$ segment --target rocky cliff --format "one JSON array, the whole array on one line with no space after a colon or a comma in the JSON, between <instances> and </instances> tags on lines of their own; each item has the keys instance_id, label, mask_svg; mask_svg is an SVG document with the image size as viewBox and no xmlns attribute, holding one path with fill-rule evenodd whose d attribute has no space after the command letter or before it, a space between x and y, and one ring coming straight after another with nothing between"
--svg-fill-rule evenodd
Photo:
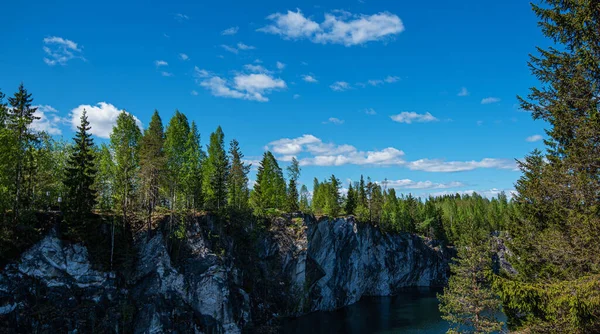
<instances>
[{"instance_id":1,"label":"rocky cliff","mask_svg":"<svg viewBox=\"0 0 600 334\"><path fill-rule=\"evenodd\" d=\"M371 225L358 223L353 218L323 219L319 221L308 215L275 220L259 233L254 232L244 237L244 242L230 236L214 237L217 229L212 218L204 217L188 224L186 236L177 246L177 256L173 255L173 248L159 228L149 237L142 233L135 238L135 258L131 267L123 272L107 272L94 269L84 246L62 242L54 231L23 254L19 260L6 266L0 274L0 332L39 332L43 333L66 332L115 332L160 333L173 331L187 333L237 333L247 330L258 331L279 316L296 315L318 310L330 310L354 303L364 296L390 295L404 286L435 286L444 284L448 274L449 253L432 242L411 234L386 234Z\"/></svg>"}]
</instances>

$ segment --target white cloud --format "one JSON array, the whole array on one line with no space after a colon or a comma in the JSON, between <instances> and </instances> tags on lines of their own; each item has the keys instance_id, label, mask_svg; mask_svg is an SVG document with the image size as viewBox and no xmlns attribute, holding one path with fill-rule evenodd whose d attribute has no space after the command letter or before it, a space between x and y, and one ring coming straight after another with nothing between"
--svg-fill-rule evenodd
<instances>
[{"instance_id":1,"label":"white cloud","mask_svg":"<svg viewBox=\"0 0 600 334\"><path fill-rule=\"evenodd\" d=\"M408 179L402 179L398 180L394 180L380 181L376 183L381 184L386 184L387 187L397 189L444 189L464 187L466 185L461 182L455 181L444 183L437 183L430 181L415 181Z\"/></svg>"},{"instance_id":2,"label":"white cloud","mask_svg":"<svg viewBox=\"0 0 600 334\"><path fill-rule=\"evenodd\" d=\"M467 89L466 87L462 87L458 94L457 95L457 96L464 97L469 95L470 93Z\"/></svg>"},{"instance_id":3,"label":"white cloud","mask_svg":"<svg viewBox=\"0 0 600 334\"><path fill-rule=\"evenodd\" d=\"M276 64L276 66L278 70L282 70L284 69L286 65L284 63L277 61Z\"/></svg>"},{"instance_id":4,"label":"white cloud","mask_svg":"<svg viewBox=\"0 0 600 334\"><path fill-rule=\"evenodd\" d=\"M272 73L261 65L247 64L243 66L245 67L244 68L250 72L257 73Z\"/></svg>"},{"instance_id":5,"label":"white cloud","mask_svg":"<svg viewBox=\"0 0 600 334\"><path fill-rule=\"evenodd\" d=\"M279 159L288 162L292 157L301 153L307 153L311 156L299 159L300 164L304 166L308 165L325 166L337 166L349 164L364 165L397 165L405 163L402 159L404 152L391 147L378 151L360 151L351 145L337 145L333 143L324 143L318 138L312 135L303 135L303 136L291 139L285 138L269 143L265 148L284 156Z\"/></svg>"},{"instance_id":6,"label":"white cloud","mask_svg":"<svg viewBox=\"0 0 600 334\"><path fill-rule=\"evenodd\" d=\"M301 96L298 94L294 94L293 97L295 99L299 99Z\"/></svg>"},{"instance_id":7,"label":"white cloud","mask_svg":"<svg viewBox=\"0 0 600 334\"><path fill-rule=\"evenodd\" d=\"M70 60L76 58L85 59L82 55L82 51L78 44L70 40L61 37L54 36L50 37L43 38L44 47L43 45L43 50L47 56L42 60L48 65L52 66L57 64L64 65Z\"/></svg>"},{"instance_id":8,"label":"white cloud","mask_svg":"<svg viewBox=\"0 0 600 334\"><path fill-rule=\"evenodd\" d=\"M503 189L493 188L491 189L474 190L448 191L444 191L436 192L428 194L428 196L436 197L441 196L458 194L461 195L472 195L476 193L484 197L489 198L494 198L499 196L503 191L509 199L510 199L517 195L517 191L513 189Z\"/></svg>"},{"instance_id":9,"label":"white cloud","mask_svg":"<svg viewBox=\"0 0 600 334\"><path fill-rule=\"evenodd\" d=\"M410 124L414 122L420 123L427 122L434 122L439 120L428 112L424 114L419 114L415 112L402 112L399 114L390 116L392 120L396 122Z\"/></svg>"},{"instance_id":10,"label":"white cloud","mask_svg":"<svg viewBox=\"0 0 600 334\"><path fill-rule=\"evenodd\" d=\"M35 117L39 117L39 119L33 120L29 127L35 131L44 131L51 135L59 135L63 133L59 127L59 125L65 121L61 117L57 115L57 110L49 105L39 105L34 107L37 109L34 114Z\"/></svg>"},{"instance_id":11,"label":"white cloud","mask_svg":"<svg viewBox=\"0 0 600 334\"><path fill-rule=\"evenodd\" d=\"M161 74L162 76L167 77L172 77L173 75L173 73L165 71L162 71Z\"/></svg>"},{"instance_id":12,"label":"white cloud","mask_svg":"<svg viewBox=\"0 0 600 334\"><path fill-rule=\"evenodd\" d=\"M329 124L327 123L338 125L340 125L344 123L344 120L339 119L334 117L330 117L328 120L323 122L323 124Z\"/></svg>"},{"instance_id":13,"label":"white cloud","mask_svg":"<svg viewBox=\"0 0 600 334\"><path fill-rule=\"evenodd\" d=\"M377 114L375 110L372 108L369 108L365 109L365 114L370 115L375 115Z\"/></svg>"},{"instance_id":14,"label":"white cloud","mask_svg":"<svg viewBox=\"0 0 600 334\"><path fill-rule=\"evenodd\" d=\"M168 63L166 61L162 60L156 60L155 63L156 67L167 66L168 66Z\"/></svg>"},{"instance_id":15,"label":"white cloud","mask_svg":"<svg viewBox=\"0 0 600 334\"><path fill-rule=\"evenodd\" d=\"M485 158L479 161L471 160L473 161L446 161L439 159L421 159L407 163L407 167L412 170L417 170L431 172L455 172L468 171L483 168L506 169L516 169L516 164L514 160L504 159Z\"/></svg>"},{"instance_id":16,"label":"white cloud","mask_svg":"<svg viewBox=\"0 0 600 334\"><path fill-rule=\"evenodd\" d=\"M237 48L222 44L221 47L225 50L232 53L236 54L240 53L239 52Z\"/></svg>"},{"instance_id":17,"label":"white cloud","mask_svg":"<svg viewBox=\"0 0 600 334\"><path fill-rule=\"evenodd\" d=\"M481 100L481 104L491 104L496 103L501 101L501 99L500 98L492 97L488 97Z\"/></svg>"},{"instance_id":18,"label":"white cloud","mask_svg":"<svg viewBox=\"0 0 600 334\"><path fill-rule=\"evenodd\" d=\"M386 12L370 15L358 15L343 11L336 11L332 13L326 13L324 22L318 23L304 16L299 9L297 12L289 11L285 13L273 13L266 18L273 23L257 30L266 33L279 35L286 39L308 39L315 43L330 44L342 44L346 46L358 45L373 41L384 41L404 31L403 23L397 15Z\"/></svg>"},{"instance_id":19,"label":"white cloud","mask_svg":"<svg viewBox=\"0 0 600 334\"><path fill-rule=\"evenodd\" d=\"M240 50L252 50L256 48L253 46L247 45L243 43L239 42L241 43L237 43L237 48Z\"/></svg>"},{"instance_id":20,"label":"white cloud","mask_svg":"<svg viewBox=\"0 0 600 334\"><path fill-rule=\"evenodd\" d=\"M413 161L406 161L402 150L392 147L388 147L382 150L362 151L351 145L345 144L339 145L332 143L324 143L321 139L309 134L306 134L296 138L284 138L271 142L264 147L279 156L278 160L289 161L294 157L298 158L301 165L327 166L354 165L399 166L414 170L430 172L457 172L485 168L506 169L517 170L514 160L486 158L479 161L452 161L448 162L438 159L424 159ZM459 186L455 183L451 183L447 186ZM422 182L420 186L426 186Z\"/></svg>"},{"instance_id":21,"label":"white cloud","mask_svg":"<svg viewBox=\"0 0 600 334\"><path fill-rule=\"evenodd\" d=\"M194 90L192 90L191 93L191 95L196 96L198 95L198 92Z\"/></svg>"},{"instance_id":22,"label":"white cloud","mask_svg":"<svg viewBox=\"0 0 600 334\"><path fill-rule=\"evenodd\" d=\"M311 83L315 83L319 81L313 76L311 75L302 75L302 79L307 82Z\"/></svg>"},{"instance_id":23,"label":"white cloud","mask_svg":"<svg viewBox=\"0 0 600 334\"><path fill-rule=\"evenodd\" d=\"M536 142L541 140L544 138L540 135L533 135L528 137L527 136L526 141L531 142Z\"/></svg>"},{"instance_id":24,"label":"white cloud","mask_svg":"<svg viewBox=\"0 0 600 334\"><path fill-rule=\"evenodd\" d=\"M188 55L184 53L180 53L179 55L180 59L185 61L188 60L189 60L189 56Z\"/></svg>"},{"instance_id":25,"label":"white cloud","mask_svg":"<svg viewBox=\"0 0 600 334\"><path fill-rule=\"evenodd\" d=\"M201 69L197 66L195 66L194 71L194 75L199 78L206 78L212 76L214 75L210 72L204 69Z\"/></svg>"},{"instance_id":26,"label":"white cloud","mask_svg":"<svg viewBox=\"0 0 600 334\"><path fill-rule=\"evenodd\" d=\"M342 81L338 81L329 86L331 89L335 91L343 91L347 90L351 88L349 84L346 82Z\"/></svg>"},{"instance_id":27,"label":"white cloud","mask_svg":"<svg viewBox=\"0 0 600 334\"><path fill-rule=\"evenodd\" d=\"M270 93L275 90L285 89L287 87L285 82L281 79L273 77L265 73L254 73L250 74L237 74L230 82L218 76L213 76L202 81L199 85L211 91L214 96L240 99L251 100L267 103L268 99L265 95Z\"/></svg>"},{"instance_id":28,"label":"white cloud","mask_svg":"<svg viewBox=\"0 0 600 334\"><path fill-rule=\"evenodd\" d=\"M175 19L180 22L184 21L185 20L189 20L189 17L187 15L179 13L175 13L177 14L174 14Z\"/></svg>"},{"instance_id":29,"label":"white cloud","mask_svg":"<svg viewBox=\"0 0 600 334\"><path fill-rule=\"evenodd\" d=\"M239 27L235 26L226 29L221 32L221 35L234 35L238 33Z\"/></svg>"},{"instance_id":30,"label":"white cloud","mask_svg":"<svg viewBox=\"0 0 600 334\"><path fill-rule=\"evenodd\" d=\"M72 129L75 130L80 124L80 118L84 109L87 111L88 120L90 123L90 133L101 138L109 138L113 127L116 123L117 118L121 111L113 105L105 102L101 102L93 106L91 105L80 105L72 110L70 113L70 121ZM142 123L138 118L134 116L137 124L141 129Z\"/></svg>"},{"instance_id":31,"label":"white cloud","mask_svg":"<svg viewBox=\"0 0 600 334\"><path fill-rule=\"evenodd\" d=\"M396 76L387 76L384 80L385 82L390 83L394 83L400 80L400 78Z\"/></svg>"}]
</instances>

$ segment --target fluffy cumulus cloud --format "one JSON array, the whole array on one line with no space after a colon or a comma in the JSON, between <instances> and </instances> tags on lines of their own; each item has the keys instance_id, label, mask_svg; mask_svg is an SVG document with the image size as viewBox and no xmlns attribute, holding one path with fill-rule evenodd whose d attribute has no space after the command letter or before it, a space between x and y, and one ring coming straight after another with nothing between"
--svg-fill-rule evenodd
<instances>
[{"instance_id":1,"label":"fluffy cumulus cloud","mask_svg":"<svg viewBox=\"0 0 600 334\"><path fill-rule=\"evenodd\" d=\"M68 61L77 58L85 60L85 59L82 55L82 51L78 44L70 40L55 36L47 37L43 39L44 47L43 45L43 50L46 55L43 59L46 64L52 66L57 64L62 65L66 65Z\"/></svg>"},{"instance_id":2,"label":"fluffy cumulus cloud","mask_svg":"<svg viewBox=\"0 0 600 334\"><path fill-rule=\"evenodd\" d=\"M377 151L361 151L351 145L337 145L333 143L325 143L320 139L312 135L307 134L296 138L285 138L269 143L266 148L281 156L279 160L288 161L293 157L303 153L309 156L299 158L300 165L333 166L337 166L350 164L363 165L398 165L404 163L402 157L405 153L400 150L390 147Z\"/></svg>"},{"instance_id":3,"label":"fluffy cumulus cloud","mask_svg":"<svg viewBox=\"0 0 600 334\"><path fill-rule=\"evenodd\" d=\"M526 138L527 143L528 142L536 142L541 140L544 138L540 135L533 135Z\"/></svg>"},{"instance_id":4,"label":"fluffy cumulus cloud","mask_svg":"<svg viewBox=\"0 0 600 334\"><path fill-rule=\"evenodd\" d=\"M492 97L488 97L481 100L481 104L491 104L500 102L501 100L500 98Z\"/></svg>"},{"instance_id":5,"label":"fluffy cumulus cloud","mask_svg":"<svg viewBox=\"0 0 600 334\"><path fill-rule=\"evenodd\" d=\"M434 122L439 120L428 112L424 114L419 114L415 112L402 112L399 114L390 116L393 121L400 123L404 123L409 124L415 123Z\"/></svg>"},{"instance_id":6,"label":"fluffy cumulus cloud","mask_svg":"<svg viewBox=\"0 0 600 334\"><path fill-rule=\"evenodd\" d=\"M383 12L371 15L355 14L344 11L336 11L325 14L325 18L320 24L305 16L301 10L284 13L273 13L266 18L272 23L257 30L259 31L282 36L286 39L307 39L315 43L330 44L341 44L347 46L360 45L369 42L386 40L404 31L404 25L398 16L388 12Z\"/></svg>"},{"instance_id":7,"label":"fluffy cumulus cloud","mask_svg":"<svg viewBox=\"0 0 600 334\"><path fill-rule=\"evenodd\" d=\"M239 27L235 26L226 29L221 32L222 35L234 35L238 33Z\"/></svg>"},{"instance_id":8,"label":"fluffy cumulus cloud","mask_svg":"<svg viewBox=\"0 0 600 334\"><path fill-rule=\"evenodd\" d=\"M277 155L279 160L290 161L294 156L298 159L301 165L328 166L355 165L394 166L399 166L414 170L430 172L455 172L466 171L483 168L504 169L516 170L516 166L513 160L486 158L479 161L446 161L438 159L422 159L414 161L405 160L403 151L393 147L389 147L379 150L367 151L359 150L354 145L329 143L324 142L319 138L309 134L294 138L284 138L269 143L265 148ZM417 186L441 189L445 186L459 187L458 183L440 184L417 183L411 186Z\"/></svg>"},{"instance_id":9,"label":"fluffy cumulus cloud","mask_svg":"<svg viewBox=\"0 0 600 334\"><path fill-rule=\"evenodd\" d=\"M349 83L342 81L336 81L338 82L334 82L330 87L333 91L342 92L340 91L345 91L351 89L351 87Z\"/></svg>"},{"instance_id":10,"label":"fluffy cumulus cloud","mask_svg":"<svg viewBox=\"0 0 600 334\"><path fill-rule=\"evenodd\" d=\"M109 103L101 102L95 105L80 105L72 110L70 114L69 121L74 132L80 124L80 118L85 108L91 128L90 132L94 135L101 138L109 138L118 116L122 110ZM142 129L142 123L138 118L134 116L137 124Z\"/></svg>"},{"instance_id":11,"label":"fluffy cumulus cloud","mask_svg":"<svg viewBox=\"0 0 600 334\"><path fill-rule=\"evenodd\" d=\"M245 74L241 73L234 76L230 81L211 74L208 71L196 69L196 76L204 78L199 85L210 91L212 95L220 97L240 99L250 100L262 102L270 101L265 95L277 90L286 89L286 82L279 78L276 78L267 73L253 73Z\"/></svg>"},{"instance_id":12,"label":"fluffy cumulus cloud","mask_svg":"<svg viewBox=\"0 0 600 334\"><path fill-rule=\"evenodd\" d=\"M445 183L437 183L430 181L415 181L408 179L401 179L399 180L389 180L376 182L379 184L385 184L387 187L397 189L446 189L464 187L465 185L463 182L453 181Z\"/></svg>"},{"instance_id":13,"label":"fluffy cumulus cloud","mask_svg":"<svg viewBox=\"0 0 600 334\"><path fill-rule=\"evenodd\" d=\"M468 171L482 168L489 169L508 169L515 170L516 166L515 161L510 159L503 159L485 158L478 161L477 160L467 161L447 161L439 159L424 159L408 162L406 166L410 169L429 172L457 172Z\"/></svg>"},{"instance_id":14,"label":"fluffy cumulus cloud","mask_svg":"<svg viewBox=\"0 0 600 334\"><path fill-rule=\"evenodd\" d=\"M271 72L261 65L250 64L246 64L245 66L244 64L244 69L245 69L250 72L257 73L271 73Z\"/></svg>"},{"instance_id":15,"label":"fluffy cumulus cloud","mask_svg":"<svg viewBox=\"0 0 600 334\"><path fill-rule=\"evenodd\" d=\"M277 61L276 64L276 66L278 70L282 70L284 69L286 65L283 63L279 61Z\"/></svg>"},{"instance_id":16,"label":"fluffy cumulus cloud","mask_svg":"<svg viewBox=\"0 0 600 334\"><path fill-rule=\"evenodd\" d=\"M179 55L180 59L185 61L188 60L189 60L189 56L188 55L184 53L180 53Z\"/></svg>"},{"instance_id":17,"label":"fluffy cumulus cloud","mask_svg":"<svg viewBox=\"0 0 600 334\"><path fill-rule=\"evenodd\" d=\"M57 110L51 106L47 105L38 105L34 115L40 119L36 119L30 124L30 128L36 131L43 131L51 135L59 135L63 133L59 127L64 121L58 114Z\"/></svg>"}]
</instances>

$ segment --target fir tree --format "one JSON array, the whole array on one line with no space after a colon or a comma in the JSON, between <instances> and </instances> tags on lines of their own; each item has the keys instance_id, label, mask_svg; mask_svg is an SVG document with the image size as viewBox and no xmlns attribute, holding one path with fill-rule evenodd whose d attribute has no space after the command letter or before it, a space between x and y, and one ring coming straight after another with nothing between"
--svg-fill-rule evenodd
<instances>
[{"instance_id":1,"label":"fir tree","mask_svg":"<svg viewBox=\"0 0 600 334\"><path fill-rule=\"evenodd\" d=\"M165 140L164 147L166 162L167 173L165 182L169 197L170 208L172 212L180 210L185 207L185 200L183 195L184 187L184 175L187 146L190 130L187 117L182 113L177 110L170 120L165 132Z\"/></svg>"},{"instance_id":2,"label":"fir tree","mask_svg":"<svg viewBox=\"0 0 600 334\"><path fill-rule=\"evenodd\" d=\"M229 174L228 185L228 205L233 212L240 213L246 212L248 208L249 193L248 182L248 175L252 164L245 164L243 161L244 156L240 149L238 141L234 139L231 142L229 152L231 164Z\"/></svg>"},{"instance_id":3,"label":"fir tree","mask_svg":"<svg viewBox=\"0 0 600 334\"><path fill-rule=\"evenodd\" d=\"M204 177L203 184L206 205L207 209L219 211L226 208L227 204L227 185L229 169L229 161L224 146L224 135L220 125L210 136L210 141L208 147L208 156L205 164L203 176Z\"/></svg>"},{"instance_id":4,"label":"fir tree","mask_svg":"<svg viewBox=\"0 0 600 334\"><path fill-rule=\"evenodd\" d=\"M306 185L302 185L300 192L300 195L299 210L304 213L308 213L312 210L311 209L309 201L309 193L308 189Z\"/></svg>"},{"instance_id":5,"label":"fir tree","mask_svg":"<svg viewBox=\"0 0 600 334\"><path fill-rule=\"evenodd\" d=\"M349 184L349 185L346 202L345 205L345 213L348 215L353 215L355 211L357 204L357 194L352 185L352 183Z\"/></svg>"},{"instance_id":6,"label":"fir tree","mask_svg":"<svg viewBox=\"0 0 600 334\"><path fill-rule=\"evenodd\" d=\"M95 165L94 143L89 132L91 128L87 116L86 110L84 109L80 118L81 122L77 128L78 130L75 136L72 151L68 160L67 165L64 182L66 189L65 203L68 211L72 219L82 219L85 223L85 217L89 216L96 203L96 191L94 187L95 176L97 171Z\"/></svg>"},{"instance_id":7,"label":"fir tree","mask_svg":"<svg viewBox=\"0 0 600 334\"><path fill-rule=\"evenodd\" d=\"M36 133L30 129L30 124L35 120L39 119L35 114L37 108L32 106L33 101L32 96L24 87L22 82L13 97L9 97L8 101L11 107L8 115L8 126L15 143L14 154L12 154L13 176L13 218L15 222L19 220L21 207L27 207L31 200L31 194L27 193L25 182L35 174L35 167L33 159L34 146L40 141Z\"/></svg>"},{"instance_id":8,"label":"fir tree","mask_svg":"<svg viewBox=\"0 0 600 334\"><path fill-rule=\"evenodd\" d=\"M496 318L501 312L501 303L497 296L491 291L492 261L489 242L482 240L475 240L468 247L464 246L458 248L458 262L451 265L452 274L443 294L437 296L440 301L440 310L443 314L442 318L450 322L453 328L448 332L489 333L501 331L503 324Z\"/></svg>"},{"instance_id":9,"label":"fir tree","mask_svg":"<svg viewBox=\"0 0 600 334\"><path fill-rule=\"evenodd\" d=\"M183 185L186 201L186 206L188 209L199 210L203 204L202 179L202 165L204 158L204 153L201 149L200 142L200 137L195 122L192 122L190 130L188 134L188 139L186 143L186 148L183 175Z\"/></svg>"},{"instance_id":10,"label":"fir tree","mask_svg":"<svg viewBox=\"0 0 600 334\"><path fill-rule=\"evenodd\" d=\"M280 210L284 209L286 196L286 189L282 171L272 153L268 151L264 153L264 154L258 169L256 182L251 197L251 202L257 214L260 215L264 213L267 209L276 209Z\"/></svg>"},{"instance_id":11,"label":"fir tree","mask_svg":"<svg viewBox=\"0 0 600 334\"><path fill-rule=\"evenodd\" d=\"M299 196L297 186L297 181L300 175L300 171L301 171L298 160L294 157L293 157L290 165L287 169L288 173L289 183L287 190L287 208L288 212L294 212L299 210L299 206L298 199Z\"/></svg>"}]
</instances>

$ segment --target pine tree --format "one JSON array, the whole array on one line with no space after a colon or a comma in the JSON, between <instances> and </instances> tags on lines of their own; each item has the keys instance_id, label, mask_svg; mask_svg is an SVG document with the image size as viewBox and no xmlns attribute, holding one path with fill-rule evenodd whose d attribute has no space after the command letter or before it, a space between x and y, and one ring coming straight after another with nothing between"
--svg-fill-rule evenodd
<instances>
[{"instance_id":1,"label":"pine tree","mask_svg":"<svg viewBox=\"0 0 600 334\"><path fill-rule=\"evenodd\" d=\"M139 166L139 143L141 139L141 132L134 117L123 110L118 116L114 127L110 136L110 141L111 149L114 153L115 169L115 180L114 193L117 204L122 213L124 223L129 223L129 215L133 211L135 202L135 196L138 190L139 184L138 180Z\"/></svg>"},{"instance_id":2,"label":"pine tree","mask_svg":"<svg viewBox=\"0 0 600 334\"><path fill-rule=\"evenodd\" d=\"M450 332L487 333L497 332L501 330L503 324L497 318L501 311L501 302L491 289L492 263L489 241L479 240L473 240L469 246L463 246L458 248L458 261L451 266L452 275L443 294L437 296L440 301L440 310L443 314L442 318L450 322L453 327Z\"/></svg>"},{"instance_id":3,"label":"pine tree","mask_svg":"<svg viewBox=\"0 0 600 334\"><path fill-rule=\"evenodd\" d=\"M205 164L203 176L203 185L206 207L210 210L215 210L219 212L227 207L227 185L229 169L229 161L224 146L224 135L220 125L210 136L210 142L208 148L208 156Z\"/></svg>"},{"instance_id":4,"label":"pine tree","mask_svg":"<svg viewBox=\"0 0 600 334\"><path fill-rule=\"evenodd\" d=\"M297 186L297 181L300 175L300 171L301 171L298 160L294 157L293 157L290 165L287 169L288 173L289 183L287 190L287 208L288 212L294 212L299 210L299 206L298 199L299 196Z\"/></svg>"},{"instance_id":5,"label":"pine tree","mask_svg":"<svg viewBox=\"0 0 600 334\"><path fill-rule=\"evenodd\" d=\"M22 206L27 207L31 200L31 196L27 192L25 183L28 177L32 177L35 173L35 167L33 159L34 146L40 141L36 133L30 129L30 124L35 120L40 118L34 115L38 108L32 106L33 101L32 96L24 87L22 82L13 97L9 97L8 101L11 107L9 111L7 124L15 143L13 158L12 163L14 167L13 172L14 183L13 184L13 218L16 223L20 217L20 210Z\"/></svg>"},{"instance_id":6,"label":"pine tree","mask_svg":"<svg viewBox=\"0 0 600 334\"><path fill-rule=\"evenodd\" d=\"M187 117L177 110L170 120L165 132L165 140L164 147L166 162L166 187L168 192L170 208L172 212L182 210L185 206L185 200L183 195L184 183L184 174L186 157L187 145L190 129Z\"/></svg>"},{"instance_id":7,"label":"pine tree","mask_svg":"<svg viewBox=\"0 0 600 334\"><path fill-rule=\"evenodd\" d=\"M151 216L160 199L160 188L163 183L164 175L166 168L166 161L164 149L164 141L165 141L162 121L157 111L155 109L148 127L144 132L140 145L139 153L140 159L140 177L142 186L143 198L143 204L147 213L147 228L149 233L151 228Z\"/></svg>"},{"instance_id":8,"label":"pine tree","mask_svg":"<svg viewBox=\"0 0 600 334\"><path fill-rule=\"evenodd\" d=\"M231 142L229 152L231 164L229 174L228 185L227 183L228 191L228 203L230 210L236 213L245 213L248 209L249 192L248 183L248 175L252 164L246 164L243 160L244 156L240 149L238 141L234 139Z\"/></svg>"},{"instance_id":9,"label":"pine tree","mask_svg":"<svg viewBox=\"0 0 600 334\"><path fill-rule=\"evenodd\" d=\"M86 223L85 218L90 215L96 203L96 191L94 187L95 176L97 171L95 165L94 143L89 132L91 128L87 116L86 110L84 109L80 119L81 121L74 139L74 144L68 160L64 181L66 189L65 203L70 217L82 223Z\"/></svg>"}]
</instances>

